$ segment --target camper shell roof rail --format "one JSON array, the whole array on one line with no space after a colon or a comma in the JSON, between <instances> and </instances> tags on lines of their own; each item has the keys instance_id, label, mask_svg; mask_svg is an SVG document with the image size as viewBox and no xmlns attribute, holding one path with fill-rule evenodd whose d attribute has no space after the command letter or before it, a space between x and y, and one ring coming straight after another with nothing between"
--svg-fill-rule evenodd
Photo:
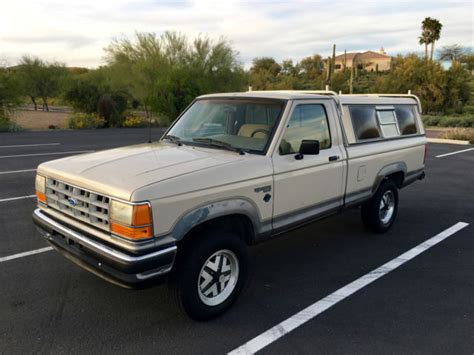
<instances>
[{"instance_id":1,"label":"camper shell roof rail","mask_svg":"<svg viewBox=\"0 0 474 355\"><path fill-rule=\"evenodd\" d=\"M251 90L247 92L260 92L264 93L265 92L286 93L291 94L291 93L304 94L308 94L327 95L335 98L336 102L341 105L339 98L340 96L359 97L375 97L398 98L410 98L416 101L418 109L420 114L422 113L422 109L420 100L417 96L410 93L408 94L390 94L382 93L360 94L339 94L334 91L328 90L267 90L255 91Z\"/></svg>"}]
</instances>

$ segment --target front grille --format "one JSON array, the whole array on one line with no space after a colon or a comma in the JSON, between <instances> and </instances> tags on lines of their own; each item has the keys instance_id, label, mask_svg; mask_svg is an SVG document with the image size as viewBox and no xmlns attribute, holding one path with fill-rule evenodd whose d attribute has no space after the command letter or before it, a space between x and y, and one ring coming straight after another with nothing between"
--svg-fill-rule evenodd
<instances>
[{"instance_id":1,"label":"front grille","mask_svg":"<svg viewBox=\"0 0 474 355\"><path fill-rule=\"evenodd\" d=\"M109 197L92 192L66 183L52 178L46 178L46 197L48 206L61 212L98 228L109 231Z\"/></svg>"}]
</instances>

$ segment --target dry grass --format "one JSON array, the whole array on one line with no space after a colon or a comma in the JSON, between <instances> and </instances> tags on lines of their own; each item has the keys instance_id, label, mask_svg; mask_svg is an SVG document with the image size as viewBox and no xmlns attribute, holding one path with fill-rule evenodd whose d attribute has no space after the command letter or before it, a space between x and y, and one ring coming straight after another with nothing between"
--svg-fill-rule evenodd
<instances>
[{"instance_id":1,"label":"dry grass","mask_svg":"<svg viewBox=\"0 0 474 355\"><path fill-rule=\"evenodd\" d=\"M469 141L472 144L474 144L474 128L452 128L454 129L449 129L445 131L441 134L440 138L450 139L461 140Z\"/></svg>"},{"instance_id":2,"label":"dry grass","mask_svg":"<svg viewBox=\"0 0 474 355\"><path fill-rule=\"evenodd\" d=\"M20 110L16 110L11 116L11 120L26 130L48 130L50 126L54 126L60 129L68 129L68 117L70 113L66 112L46 112L40 111Z\"/></svg>"}]
</instances>

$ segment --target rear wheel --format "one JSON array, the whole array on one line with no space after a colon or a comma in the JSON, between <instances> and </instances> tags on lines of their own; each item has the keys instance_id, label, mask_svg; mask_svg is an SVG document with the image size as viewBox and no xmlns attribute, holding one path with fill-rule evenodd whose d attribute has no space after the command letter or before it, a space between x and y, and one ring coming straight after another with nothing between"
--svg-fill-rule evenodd
<instances>
[{"instance_id":1,"label":"rear wheel","mask_svg":"<svg viewBox=\"0 0 474 355\"><path fill-rule=\"evenodd\" d=\"M393 224L397 214L398 204L398 192L397 187L393 181L389 180L384 180L377 191L371 199L362 205L361 212L362 221L367 228L373 232L378 233L385 233Z\"/></svg>"},{"instance_id":2,"label":"rear wheel","mask_svg":"<svg viewBox=\"0 0 474 355\"><path fill-rule=\"evenodd\" d=\"M204 237L192 236L197 239L178 248L178 256L170 285L180 308L191 318L197 320L207 320L215 317L223 313L235 302L245 283L248 272L248 259L247 246L238 236L228 232L222 233L214 232Z\"/></svg>"}]
</instances>

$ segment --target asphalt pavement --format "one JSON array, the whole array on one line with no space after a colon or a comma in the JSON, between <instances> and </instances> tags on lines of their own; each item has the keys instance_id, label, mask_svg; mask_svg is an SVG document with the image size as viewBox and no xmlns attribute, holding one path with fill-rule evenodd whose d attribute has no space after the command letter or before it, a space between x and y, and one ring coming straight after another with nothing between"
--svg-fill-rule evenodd
<instances>
[{"instance_id":1,"label":"asphalt pavement","mask_svg":"<svg viewBox=\"0 0 474 355\"><path fill-rule=\"evenodd\" d=\"M251 247L252 273L248 286L231 310L214 321L202 323L192 321L180 313L169 298L166 286L137 291L122 289L106 282L72 264L58 253L50 251L8 259L18 254L48 247L33 225L30 215L35 207L34 190L34 169L41 162L87 151L94 151L148 141L147 129L113 129L107 130L0 133L0 301L0 353L102 353L123 352L221 354L238 348L311 305L460 222L470 224L446 239L315 316L288 334L280 336L262 349L261 353L304 354L404 354L408 353L439 354L474 354L474 150L444 156L473 146L429 144L425 180L417 182L400 191L399 213L393 228L384 235L372 235L363 228L358 209L353 209L283 235L273 240ZM152 130L152 139L157 139L164 130L157 128Z\"/></svg>"}]
</instances>

